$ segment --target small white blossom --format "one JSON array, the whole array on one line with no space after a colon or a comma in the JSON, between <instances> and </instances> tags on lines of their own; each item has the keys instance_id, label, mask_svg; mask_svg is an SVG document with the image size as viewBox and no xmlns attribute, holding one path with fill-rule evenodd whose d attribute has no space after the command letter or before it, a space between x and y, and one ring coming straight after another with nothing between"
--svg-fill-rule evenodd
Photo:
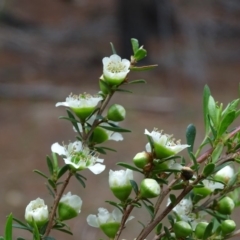
<instances>
[{"instance_id":1,"label":"small white blossom","mask_svg":"<svg viewBox=\"0 0 240 240\"><path fill-rule=\"evenodd\" d=\"M229 183L227 182L233 177L234 173L234 172L233 168L229 166L226 166L224 167L215 174L214 179L217 180L221 181L225 183Z\"/></svg>"},{"instance_id":2,"label":"small white blossom","mask_svg":"<svg viewBox=\"0 0 240 240\"><path fill-rule=\"evenodd\" d=\"M130 65L130 61L126 59L121 59L121 57L115 54L114 54L109 57L104 57L102 61L103 63L103 71L104 79L111 84L116 85L120 84L126 77L130 70L129 69Z\"/></svg>"},{"instance_id":3,"label":"small white blossom","mask_svg":"<svg viewBox=\"0 0 240 240\"><path fill-rule=\"evenodd\" d=\"M92 214L87 217L87 222L90 226L98 228L100 227L100 225L108 223L121 223L122 217L123 216L122 212L118 209L114 209L112 213L109 213L107 209L101 208L98 209L98 214L96 215L92 215ZM131 216L127 219L126 223L134 218L135 217Z\"/></svg>"},{"instance_id":4,"label":"small white blossom","mask_svg":"<svg viewBox=\"0 0 240 240\"><path fill-rule=\"evenodd\" d=\"M191 200L184 198L186 199L182 199L179 204L178 204L173 208L173 212L174 212L180 217L182 221L189 222L191 223L193 229L195 229L195 228L197 224L198 223L202 221L204 214L205 213L199 212L198 214L192 213L193 208L193 204ZM169 205L171 201L168 198L168 202L167 205Z\"/></svg>"},{"instance_id":5,"label":"small white blossom","mask_svg":"<svg viewBox=\"0 0 240 240\"><path fill-rule=\"evenodd\" d=\"M48 206L46 205L45 204L43 199L37 198L37 199L30 202L27 206L25 210L25 217L26 221L30 224L32 224L33 220L34 218L34 220L37 225L37 226L41 226L45 224L48 220L49 214L48 210Z\"/></svg>"},{"instance_id":6,"label":"small white blossom","mask_svg":"<svg viewBox=\"0 0 240 240\"><path fill-rule=\"evenodd\" d=\"M105 170L105 165L101 164L104 160L97 157L98 156L92 155L91 151L88 147L84 147L80 141L76 141L73 143L69 143L68 146L62 146L58 143L54 143L51 148L52 152L54 152L63 157L64 162L65 160L65 164L68 164L72 166L76 169L78 170L82 170L87 168L95 174L98 174Z\"/></svg>"},{"instance_id":7,"label":"small white blossom","mask_svg":"<svg viewBox=\"0 0 240 240\"><path fill-rule=\"evenodd\" d=\"M95 97L88 94L73 95L71 93L70 96L66 98L66 101L64 102L58 102L55 107L62 106L73 108L95 108L99 102L100 100L101 102L102 98L101 96L95 96Z\"/></svg>"},{"instance_id":8,"label":"small white blossom","mask_svg":"<svg viewBox=\"0 0 240 240\"><path fill-rule=\"evenodd\" d=\"M225 186L221 183L205 179L201 182L203 182L204 186L205 187L211 190L211 192L215 191L217 189L223 189L224 187Z\"/></svg>"},{"instance_id":9,"label":"small white blossom","mask_svg":"<svg viewBox=\"0 0 240 240\"><path fill-rule=\"evenodd\" d=\"M133 171L129 169L125 170L121 170L115 171L110 170L109 173L109 183L110 187L116 187L131 186L130 181L131 180L133 180Z\"/></svg>"},{"instance_id":10,"label":"small white blossom","mask_svg":"<svg viewBox=\"0 0 240 240\"><path fill-rule=\"evenodd\" d=\"M146 128L144 134L145 134L151 137L153 141L155 151L158 156L159 157L163 158L168 157L174 155L178 153L189 146L190 145L184 144L180 144L180 141L178 141L174 142L174 140L171 135L164 134L161 132L154 130L150 133ZM152 150L150 145L149 142L146 146L146 150L147 152L151 152Z\"/></svg>"}]
</instances>

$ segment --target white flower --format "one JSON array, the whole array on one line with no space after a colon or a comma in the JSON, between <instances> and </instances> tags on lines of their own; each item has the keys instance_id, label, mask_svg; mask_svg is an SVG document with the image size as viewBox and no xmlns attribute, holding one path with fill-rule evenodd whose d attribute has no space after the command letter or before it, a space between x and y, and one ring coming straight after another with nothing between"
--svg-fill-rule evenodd
<instances>
[{"instance_id":1,"label":"white flower","mask_svg":"<svg viewBox=\"0 0 240 240\"><path fill-rule=\"evenodd\" d=\"M204 185L204 187L208 188L211 192L215 191L215 189L223 189L224 187L225 186L221 183L205 179L202 181Z\"/></svg>"},{"instance_id":2,"label":"white flower","mask_svg":"<svg viewBox=\"0 0 240 240\"><path fill-rule=\"evenodd\" d=\"M48 206L46 205L45 204L43 199L37 198L37 199L30 202L27 206L25 210L25 218L27 222L31 225L33 224L33 218L37 226L41 226L45 224L48 220L49 214L48 210Z\"/></svg>"},{"instance_id":3,"label":"white flower","mask_svg":"<svg viewBox=\"0 0 240 240\"><path fill-rule=\"evenodd\" d=\"M92 214L87 217L87 222L90 226L98 228L103 224L110 223L121 223L122 218L123 214L122 213L119 209L115 208L112 212L113 213L109 213L107 209L101 208L98 209L98 214L96 215L92 215ZM134 218L135 217L131 216L127 219L126 223Z\"/></svg>"},{"instance_id":4,"label":"white flower","mask_svg":"<svg viewBox=\"0 0 240 240\"><path fill-rule=\"evenodd\" d=\"M103 63L103 71L104 79L109 83L113 85L117 85L121 83L126 77L130 70L129 69L130 65L130 61L126 59L120 59L122 58L115 54L114 54L109 57L104 57L102 61Z\"/></svg>"},{"instance_id":5,"label":"white flower","mask_svg":"<svg viewBox=\"0 0 240 240\"><path fill-rule=\"evenodd\" d=\"M154 130L150 133L146 128L144 134L145 134L151 137L153 142L154 148L155 153L158 158L164 158L169 157L178 153L189 146L190 145L185 144L181 145L179 140L175 144L174 140L171 135L163 134L161 132ZM150 145L149 142L146 146L146 148L147 152L151 152L152 150Z\"/></svg>"},{"instance_id":6,"label":"white flower","mask_svg":"<svg viewBox=\"0 0 240 240\"><path fill-rule=\"evenodd\" d=\"M193 228L194 230L197 224L198 223L202 221L204 214L203 212L199 212L198 214L192 213L193 208L193 204L191 200L184 198L186 199L182 199L179 204L178 204L173 208L173 212L174 212L180 217L182 221L189 222L190 222ZM168 199L168 201L167 205L171 204L170 203L170 199Z\"/></svg>"},{"instance_id":7,"label":"white flower","mask_svg":"<svg viewBox=\"0 0 240 240\"><path fill-rule=\"evenodd\" d=\"M71 192L66 193L68 194L62 196L59 202L58 209L58 213L60 220L67 220L75 217L80 213L82 205L82 201L80 197L76 195L72 195Z\"/></svg>"},{"instance_id":8,"label":"white flower","mask_svg":"<svg viewBox=\"0 0 240 240\"><path fill-rule=\"evenodd\" d=\"M93 155L90 149L86 147L84 147L80 141L76 141L73 143L69 143L69 145L67 146L62 146L57 143L54 143L51 147L52 152L54 152L61 156L63 156L65 163L70 165L74 167L74 168L78 170L82 170L87 168L95 174L98 174L105 170L105 165L101 164L104 160L97 157L97 156Z\"/></svg>"},{"instance_id":9,"label":"white flower","mask_svg":"<svg viewBox=\"0 0 240 240\"><path fill-rule=\"evenodd\" d=\"M56 105L56 107L61 106L63 106L71 108L72 110L80 119L85 120L94 110L99 102L100 101L103 99L101 96L93 96L83 93L85 94L75 95L70 94L70 96L66 98L66 101L64 102L58 102Z\"/></svg>"},{"instance_id":10,"label":"white flower","mask_svg":"<svg viewBox=\"0 0 240 240\"><path fill-rule=\"evenodd\" d=\"M107 136L108 139L106 140L121 141L123 140L123 138L122 134L108 130L107 130L103 128L102 129L101 126L109 126L108 124L104 122L99 125L99 128L101 128L102 131L104 131ZM96 115L94 115L90 117L87 122L88 124L92 125L96 117ZM77 123L80 132L82 132L83 131L82 126L79 122L78 125ZM119 124L117 122L109 121L109 122L114 124L117 125ZM76 133L77 131L74 126L73 128Z\"/></svg>"},{"instance_id":11,"label":"white flower","mask_svg":"<svg viewBox=\"0 0 240 240\"><path fill-rule=\"evenodd\" d=\"M233 168L229 166L226 166L224 167L215 174L214 179L220 181L221 181L227 184L229 180L233 177L234 173L234 172Z\"/></svg>"},{"instance_id":12,"label":"white flower","mask_svg":"<svg viewBox=\"0 0 240 240\"><path fill-rule=\"evenodd\" d=\"M133 180L133 171L129 169L125 169L127 170L122 170L114 171L110 170L109 173L109 183L110 187L116 187L131 186L130 181L131 180Z\"/></svg>"},{"instance_id":13,"label":"white flower","mask_svg":"<svg viewBox=\"0 0 240 240\"><path fill-rule=\"evenodd\" d=\"M73 108L95 108L99 102L100 100L101 102L102 98L101 96L95 96L95 97L88 94L73 95L71 94L67 97L65 102L58 102L55 107L62 106Z\"/></svg>"}]
</instances>

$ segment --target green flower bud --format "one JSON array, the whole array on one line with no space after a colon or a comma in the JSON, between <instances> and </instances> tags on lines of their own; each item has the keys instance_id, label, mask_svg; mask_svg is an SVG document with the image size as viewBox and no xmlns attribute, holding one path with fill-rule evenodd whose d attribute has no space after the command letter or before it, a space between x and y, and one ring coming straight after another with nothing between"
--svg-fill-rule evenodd
<instances>
[{"instance_id":1,"label":"green flower bud","mask_svg":"<svg viewBox=\"0 0 240 240\"><path fill-rule=\"evenodd\" d=\"M96 127L94 130L92 140L91 138L92 142L99 144L104 142L108 140L109 138L108 134L106 130L100 127Z\"/></svg>"},{"instance_id":2,"label":"green flower bud","mask_svg":"<svg viewBox=\"0 0 240 240\"><path fill-rule=\"evenodd\" d=\"M179 221L174 224L173 229L175 233L177 238L185 238L191 234L192 233L192 229L190 225L187 222L183 221Z\"/></svg>"},{"instance_id":3,"label":"green flower bud","mask_svg":"<svg viewBox=\"0 0 240 240\"><path fill-rule=\"evenodd\" d=\"M110 106L108 110L107 117L109 120L117 122L122 121L124 120L126 115L126 111L124 107L118 104L114 104Z\"/></svg>"},{"instance_id":4,"label":"green flower bud","mask_svg":"<svg viewBox=\"0 0 240 240\"><path fill-rule=\"evenodd\" d=\"M133 159L134 164L139 168L143 169L151 160L151 157L149 153L145 152L139 152L141 153L137 153Z\"/></svg>"},{"instance_id":5,"label":"green flower bud","mask_svg":"<svg viewBox=\"0 0 240 240\"><path fill-rule=\"evenodd\" d=\"M160 187L156 180L148 178L147 178L143 180L140 185L140 197L145 198L152 198L157 197L160 193Z\"/></svg>"},{"instance_id":6,"label":"green flower bud","mask_svg":"<svg viewBox=\"0 0 240 240\"><path fill-rule=\"evenodd\" d=\"M108 223L102 224L101 223L100 228L108 237L113 239L115 236L120 226L120 223L116 222L112 222Z\"/></svg>"},{"instance_id":7,"label":"green flower bud","mask_svg":"<svg viewBox=\"0 0 240 240\"><path fill-rule=\"evenodd\" d=\"M196 194L197 196L197 194L202 196L203 198L211 194L212 193L211 189L210 189L206 187L194 187L193 190L194 194Z\"/></svg>"},{"instance_id":8,"label":"green flower bud","mask_svg":"<svg viewBox=\"0 0 240 240\"><path fill-rule=\"evenodd\" d=\"M104 80L103 76L101 76L100 79L101 80L103 81L99 81L99 85L100 89L102 92L102 93L106 95L110 93L111 89L107 82Z\"/></svg>"},{"instance_id":9,"label":"green flower bud","mask_svg":"<svg viewBox=\"0 0 240 240\"><path fill-rule=\"evenodd\" d=\"M225 197L223 198L217 203L216 210L220 213L222 214L229 215L231 214L235 206L234 201L229 197Z\"/></svg>"},{"instance_id":10,"label":"green flower bud","mask_svg":"<svg viewBox=\"0 0 240 240\"><path fill-rule=\"evenodd\" d=\"M197 238L198 239L203 239L204 233L208 224L207 222L202 222L198 223L195 229L195 235Z\"/></svg>"},{"instance_id":11,"label":"green flower bud","mask_svg":"<svg viewBox=\"0 0 240 240\"><path fill-rule=\"evenodd\" d=\"M232 232L236 229L236 223L232 220L226 220L221 223L221 227L223 235L226 235Z\"/></svg>"},{"instance_id":12,"label":"green flower bud","mask_svg":"<svg viewBox=\"0 0 240 240\"><path fill-rule=\"evenodd\" d=\"M71 192L66 193L68 194L62 196L58 205L58 212L59 218L61 221L71 219L77 216L80 212L82 204L82 201L80 197L76 195L71 195Z\"/></svg>"}]
</instances>

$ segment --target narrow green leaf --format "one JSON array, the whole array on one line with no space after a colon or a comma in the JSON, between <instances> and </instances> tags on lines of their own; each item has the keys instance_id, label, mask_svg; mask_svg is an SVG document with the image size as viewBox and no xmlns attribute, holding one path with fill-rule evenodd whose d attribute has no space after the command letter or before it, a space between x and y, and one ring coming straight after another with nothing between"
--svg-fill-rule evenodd
<instances>
[{"instance_id":1,"label":"narrow green leaf","mask_svg":"<svg viewBox=\"0 0 240 240\"><path fill-rule=\"evenodd\" d=\"M142 171L135 167L131 165L124 162L118 162L117 165L124 167L128 169L130 169L134 171L136 171L142 173L144 173Z\"/></svg>"},{"instance_id":2,"label":"narrow green leaf","mask_svg":"<svg viewBox=\"0 0 240 240\"><path fill-rule=\"evenodd\" d=\"M114 90L118 92L132 93L132 91L124 89L117 88L117 89Z\"/></svg>"},{"instance_id":3,"label":"narrow green leaf","mask_svg":"<svg viewBox=\"0 0 240 240\"><path fill-rule=\"evenodd\" d=\"M131 130L126 129L118 127L103 126L100 126L103 128L107 130L109 130L115 132L131 132Z\"/></svg>"},{"instance_id":4,"label":"narrow green leaf","mask_svg":"<svg viewBox=\"0 0 240 240\"><path fill-rule=\"evenodd\" d=\"M5 240L12 240L12 223L13 217L11 212L7 218L6 224L5 227L5 237L4 235Z\"/></svg>"},{"instance_id":5,"label":"narrow green leaf","mask_svg":"<svg viewBox=\"0 0 240 240\"><path fill-rule=\"evenodd\" d=\"M117 53L114 46L112 42L110 42L110 44L113 54L117 54Z\"/></svg>"},{"instance_id":6,"label":"narrow green leaf","mask_svg":"<svg viewBox=\"0 0 240 240\"><path fill-rule=\"evenodd\" d=\"M13 217L13 220L18 223L18 224L27 228L28 226L28 225L17 219Z\"/></svg>"},{"instance_id":7,"label":"narrow green leaf","mask_svg":"<svg viewBox=\"0 0 240 240\"><path fill-rule=\"evenodd\" d=\"M164 229L166 237L169 239L171 238L171 235L169 229L165 226L164 225Z\"/></svg>"},{"instance_id":8,"label":"narrow green leaf","mask_svg":"<svg viewBox=\"0 0 240 240\"><path fill-rule=\"evenodd\" d=\"M213 224L213 222L210 222L206 228L204 233L203 240L207 240L212 234Z\"/></svg>"},{"instance_id":9,"label":"narrow green leaf","mask_svg":"<svg viewBox=\"0 0 240 240\"><path fill-rule=\"evenodd\" d=\"M143 206L141 204L137 202L138 203L131 203L129 204L137 208L141 208Z\"/></svg>"},{"instance_id":10,"label":"narrow green leaf","mask_svg":"<svg viewBox=\"0 0 240 240\"><path fill-rule=\"evenodd\" d=\"M45 175L45 174L40 171L35 169L35 170L32 171L47 179L49 178Z\"/></svg>"},{"instance_id":11,"label":"narrow green leaf","mask_svg":"<svg viewBox=\"0 0 240 240\"><path fill-rule=\"evenodd\" d=\"M168 181L164 179L160 178L156 179L155 180L160 184L166 184L167 186L168 182Z\"/></svg>"},{"instance_id":12,"label":"narrow green leaf","mask_svg":"<svg viewBox=\"0 0 240 240\"><path fill-rule=\"evenodd\" d=\"M231 111L233 112L228 113L222 120L220 123L220 126L218 132L218 136L221 137L221 135L225 133L227 129L235 119L235 111Z\"/></svg>"},{"instance_id":13,"label":"narrow green leaf","mask_svg":"<svg viewBox=\"0 0 240 240\"><path fill-rule=\"evenodd\" d=\"M193 150L196 134L196 128L193 124L189 124L191 125L188 125L186 132L186 134L187 144L191 146L187 149L188 151L190 156L190 152L193 152Z\"/></svg>"},{"instance_id":14,"label":"narrow green leaf","mask_svg":"<svg viewBox=\"0 0 240 240\"><path fill-rule=\"evenodd\" d=\"M13 228L22 229L22 230L26 230L32 233L32 229L31 229L27 226L25 227L21 225L17 224L13 224L13 226L12 224Z\"/></svg>"},{"instance_id":15,"label":"narrow green leaf","mask_svg":"<svg viewBox=\"0 0 240 240\"><path fill-rule=\"evenodd\" d=\"M216 129L211 120L210 116L208 114L209 126L213 135L213 136L215 140L217 136L217 132Z\"/></svg>"},{"instance_id":16,"label":"narrow green leaf","mask_svg":"<svg viewBox=\"0 0 240 240\"><path fill-rule=\"evenodd\" d=\"M145 228L145 225L140 221L138 221L139 224L144 228Z\"/></svg>"},{"instance_id":17,"label":"narrow green leaf","mask_svg":"<svg viewBox=\"0 0 240 240\"><path fill-rule=\"evenodd\" d=\"M133 180L130 180L130 183L136 195L138 195L139 191L137 183Z\"/></svg>"},{"instance_id":18,"label":"narrow green leaf","mask_svg":"<svg viewBox=\"0 0 240 240\"><path fill-rule=\"evenodd\" d=\"M34 218L31 220L33 220L32 224L33 222L33 228L34 228L33 232L33 236L34 240L41 240L41 239L38 228L34 220Z\"/></svg>"},{"instance_id":19,"label":"narrow green leaf","mask_svg":"<svg viewBox=\"0 0 240 240\"><path fill-rule=\"evenodd\" d=\"M159 235L161 233L162 227L162 223L160 222L156 227L155 231L156 235Z\"/></svg>"},{"instance_id":20,"label":"narrow green leaf","mask_svg":"<svg viewBox=\"0 0 240 240\"><path fill-rule=\"evenodd\" d=\"M212 159L212 163L216 163L221 155L223 150L224 144L221 142L219 142L216 147L212 153L211 157Z\"/></svg>"},{"instance_id":21,"label":"narrow green leaf","mask_svg":"<svg viewBox=\"0 0 240 240\"><path fill-rule=\"evenodd\" d=\"M66 233L70 235L72 235L74 234L70 231L65 229L60 228L56 229L56 230Z\"/></svg>"},{"instance_id":22,"label":"narrow green leaf","mask_svg":"<svg viewBox=\"0 0 240 240\"><path fill-rule=\"evenodd\" d=\"M196 170L196 172L198 176L199 165L196 158L192 152L190 152L190 155L193 162L193 166L191 167L195 172Z\"/></svg>"},{"instance_id":23,"label":"narrow green leaf","mask_svg":"<svg viewBox=\"0 0 240 240\"><path fill-rule=\"evenodd\" d=\"M214 172L215 166L215 164L213 163L209 163L209 164L205 166L203 172L203 176L206 177L210 175Z\"/></svg>"},{"instance_id":24,"label":"narrow green leaf","mask_svg":"<svg viewBox=\"0 0 240 240\"><path fill-rule=\"evenodd\" d=\"M102 148L102 149L114 152L117 152L115 149L107 147L100 146L97 148Z\"/></svg>"},{"instance_id":25,"label":"narrow green leaf","mask_svg":"<svg viewBox=\"0 0 240 240\"><path fill-rule=\"evenodd\" d=\"M226 188L230 188L237 182L239 173L238 172L234 174L227 184Z\"/></svg>"},{"instance_id":26,"label":"narrow green leaf","mask_svg":"<svg viewBox=\"0 0 240 240\"><path fill-rule=\"evenodd\" d=\"M78 123L80 123L80 121L76 120L74 114L68 109L66 109L69 119L72 123L72 124L80 135L79 126L78 128Z\"/></svg>"},{"instance_id":27,"label":"narrow green leaf","mask_svg":"<svg viewBox=\"0 0 240 240\"><path fill-rule=\"evenodd\" d=\"M133 38L131 38L132 50L133 48L134 55L136 53L139 48L139 43L137 39Z\"/></svg>"},{"instance_id":28,"label":"narrow green leaf","mask_svg":"<svg viewBox=\"0 0 240 240\"><path fill-rule=\"evenodd\" d=\"M48 155L46 158L47 164L49 171L49 172L52 176L53 172L53 166L52 161Z\"/></svg>"},{"instance_id":29,"label":"narrow green leaf","mask_svg":"<svg viewBox=\"0 0 240 240\"><path fill-rule=\"evenodd\" d=\"M166 217L168 217L169 222L173 228L173 226L175 221L174 220L173 216L170 214Z\"/></svg>"},{"instance_id":30,"label":"narrow green leaf","mask_svg":"<svg viewBox=\"0 0 240 240\"><path fill-rule=\"evenodd\" d=\"M46 186L50 194L54 199L55 197L55 193L54 192L49 185L46 184Z\"/></svg>"},{"instance_id":31,"label":"narrow green leaf","mask_svg":"<svg viewBox=\"0 0 240 240\"><path fill-rule=\"evenodd\" d=\"M185 188L187 186L185 184L181 182L181 183L176 184L170 188L173 190L180 190Z\"/></svg>"},{"instance_id":32,"label":"narrow green leaf","mask_svg":"<svg viewBox=\"0 0 240 240\"><path fill-rule=\"evenodd\" d=\"M54 189L56 189L56 184L52 179L48 178L48 182L50 186Z\"/></svg>"},{"instance_id":33,"label":"narrow green leaf","mask_svg":"<svg viewBox=\"0 0 240 240\"><path fill-rule=\"evenodd\" d=\"M208 111L208 103L209 97L211 94L209 87L206 85L205 84L203 95L203 109L204 117L205 131L207 135L209 131L209 126Z\"/></svg>"},{"instance_id":34,"label":"narrow green leaf","mask_svg":"<svg viewBox=\"0 0 240 240\"><path fill-rule=\"evenodd\" d=\"M154 69L154 68L158 67L157 63L156 65L152 65L137 67L130 67L129 69L132 71L146 71Z\"/></svg>"},{"instance_id":35,"label":"narrow green leaf","mask_svg":"<svg viewBox=\"0 0 240 240\"><path fill-rule=\"evenodd\" d=\"M99 147L94 147L95 150L101 154L107 154L107 153L103 148Z\"/></svg>"},{"instance_id":36,"label":"narrow green leaf","mask_svg":"<svg viewBox=\"0 0 240 240\"><path fill-rule=\"evenodd\" d=\"M130 84L135 84L142 83L146 83L146 80L142 79L137 79L139 80L134 80L127 83Z\"/></svg>"},{"instance_id":37,"label":"narrow green leaf","mask_svg":"<svg viewBox=\"0 0 240 240\"><path fill-rule=\"evenodd\" d=\"M216 129L218 126L217 111L217 106L213 97L211 96L209 96L208 103L208 112L211 119L213 123L213 125Z\"/></svg>"},{"instance_id":38,"label":"narrow green leaf","mask_svg":"<svg viewBox=\"0 0 240 240\"><path fill-rule=\"evenodd\" d=\"M134 57L136 61L140 61L141 60L147 56L147 51L141 47L134 53Z\"/></svg>"},{"instance_id":39,"label":"narrow green leaf","mask_svg":"<svg viewBox=\"0 0 240 240\"><path fill-rule=\"evenodd\" d=\"M111 201L106 201L104 202L108 203L113 206L117 208L123 213L123 209L120 207L118 203Z\"/></svg>"},{"instance_id":40,"label":"narrow green leaf","mask_svg":"<svg viewBox=\"0 0 240 240\"><path fill-rule=\"evenodd\" d=\"M76 178L81 184L85 189L86 185L82 178L80 174L76 173L74 175Z\"/></svg>"},{"instance_id":41,"label":"narrow green leaf","mask_svg":"<svg viewBox=\"0 0 240 240\"><path fill-rule=\"evenodd\" d=\"M69 165L65 164L67 165L65 165L59 170L57 175L57 179L60 179L69 169Z\"/></svg>"},{"instance_id":42,"label":"narrow green leaf","mask_svg":"<svg viewBox=\"0 0 240 240\"><path fill-rule=\"evenodd\" d=\"M143 205L144 205L151 217L152 219L154 216L154 207L152 205L148 205L142 200Z\"/></svg>"},{"instance_id":43,"label":"narrow green leaf","mask_svg":"<svg viewBox=\"0 0 240 240\"><path fill-rule=\"evenodd\" d=\"M175 206L176 200L176 196L174 194L170 194L169 196L170 200L173 205L174 206Z\"/></svg>"},{"instance_id":44,"label":"narrow green leaf","mask_svg":"<svg viewBox=\"0 0 240 240\"><path fill-rule=\"evenodd\" d=\"M0 236L0 240L5 240L4 237Z\"/></svg>"}]
</instances>

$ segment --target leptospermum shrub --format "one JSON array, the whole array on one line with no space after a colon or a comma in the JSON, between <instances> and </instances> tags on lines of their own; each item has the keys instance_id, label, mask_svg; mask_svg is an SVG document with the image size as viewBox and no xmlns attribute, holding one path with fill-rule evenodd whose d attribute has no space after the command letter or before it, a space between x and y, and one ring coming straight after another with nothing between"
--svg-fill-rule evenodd
<instances>
[{"instance_id":1,"label":"leptospermum shrub","mask_svg":"<svg viewBox=\"0 0 240 240\"><path fill-rule=\"evenodd\" d=\"M196 131L195 125L191 124L187 127L184 144L174 140L172 133L168 134L156 129L151 130L143 129L143 135L146 139L146 146L140 153L133 153L133 158L117 164L123 168L117 171L108 168L108 163L104 161L104 154L115 149L107 148L107 140L113 140L118 141L123 140L123 133L131 131L121 128L121 123L126 117L126 109L117 103L109 106L109 101L116 92L128 92L127 87L131 84L145 83L145 80L131 80L131 71L141 71L154 69L157 65L137 66L138 62L147 56L147 51L139 45L137 39L132 39L133 55L130 60L124 59L117 55L112 44L113 55L103 58L103 71L100 75L99 85L100 91L93 96L87 93L80 93L71 94L65 101L57 103L56 107L63 106L66 110L68 115L59 118L69 121L73 125L73 129L77 135L76 140L67 144L52 143L52 156L46 158L49 173L45 174L39 170L34 170L48 182L47 188L53 199L52 206L47 206L41 196L31 202L26 206L25 215L25 221L16 219L10 214L6 220L5 235L0 239L12 240L12 227L28 231L34 240L54 240L51 234L53 229L61 231L65 234L73 234L66 224L67 220L77 217L81 217L80 211L85 206L80 197L67 191L67 187L70 183L72 178L76 178L82 187L87 188L86 179L83 174L89 170L94 174L100 174L104 171L109 171L109 186L113 194L112 199L108 201L109 205L108 209L101 208L101 201L98 209L92 209L87 218L86 223L102 232L106 235L105 239L114 240L122 239L121 235L130 220L134 224L141 224L142 228L135 240L144 240L154 234L153 240L214 239L227 239L240 235L240 230L236 230L236 224L231 216L233 212L240 204L239 196L240 178L238 167L240 160L240 126L232 127L232 123L236 121L240 114L238 107L240 99L234 100L225 107L214 99L209 89L206 85L203 92L203 116L205 127L205 136L200 146L194 146ZM139 211L147 209L148 217L144 216L144 221L134 218L135 211ZM133 179L137 175L141 175L141 181L137 182ZM182 152L188 153L188 157L181 156Z\"/></svg>"}]
</instances>

